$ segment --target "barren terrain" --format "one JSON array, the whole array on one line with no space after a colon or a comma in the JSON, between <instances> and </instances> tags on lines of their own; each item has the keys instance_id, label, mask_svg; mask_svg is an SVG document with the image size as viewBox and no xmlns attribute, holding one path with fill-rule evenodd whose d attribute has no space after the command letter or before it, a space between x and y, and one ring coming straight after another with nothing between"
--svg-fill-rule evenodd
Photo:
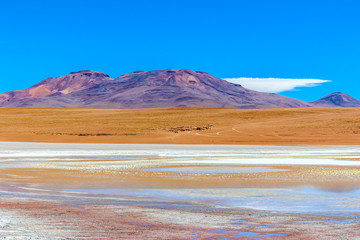
<instances>
[{"instance_id":1,"label":"barren terrain","mask_svg":"<svg viewBox=\"0 0 360 240\"><path fill-rule=\"evenodd\" d=\"M68 142L91 143L151 143L174 144L250 144L273 145L356 145L360 143L360 108L298 108L251 110L214 108L175 108L153 109L120 110L116 109L74 109L52 108L0 108L0 141L37 142Z\"/></svg>"},{"instance_id":2,"label":"barren terrain","mask_svg":"<svg viewBox=\"0 0 360 240\"><path fill-rule=\"evenodd\" d=\"M250 110L215 108L178 108L129 110L38 108L0 108L0 141L9 141L0 143L0 238L17 239L241 239L353 239L359 238L359 150L360 108L314 108ZM162 143L171 145L137 144L68 144L64 142L74 143ZM39 143L18 143L14 142L63 142L59 144ZM258 145L302 145L298 146L262 146Z\"/></svg>"}]
</instances>

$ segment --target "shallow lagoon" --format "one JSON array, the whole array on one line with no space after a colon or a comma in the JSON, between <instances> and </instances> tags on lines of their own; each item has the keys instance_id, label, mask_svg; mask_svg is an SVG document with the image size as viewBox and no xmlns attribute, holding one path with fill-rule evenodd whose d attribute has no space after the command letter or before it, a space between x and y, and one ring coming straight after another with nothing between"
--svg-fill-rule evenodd
<instances>
[{"instance_id":1,"label":"shallow lagoon","mask_svg":"<svg viewBox=\"0 0 360 240\"><path fill-rule=\"evenodd\" d=\"M214 207L243 208L262 210L298 213L319 214L333 213L354 214L360 214L360 189L344 192L338 192L326 191L312 187L302 187L293 189L285 188L266 188L268 189L254 188L224 189L138 189L134 190L112 189L91 189L71 190L70 192L94 194L107 195L129 195L143 198L156 199L166 201L190 201L198 203L206 203Z\"/></svg>"},{"instance_id":2,"label":"shallow lagoon","mask_svg":"<svg viewBox=\"0 0 360 240\"><path fill-rule=\"evenodd\" d=\"M356 181L360 174L360 147L354 146L327 146L321 147L267 146L201 145L155 145L133 144L126 145L108 144L60 144L38 143L0 143L0 156L1 168L6 169L13 168L72 170L78 170L85 174L98 174L113 175L127 173L131 173L140 178L144 174L150 174L152 178L172 177L180 180L188 180L186 176L193 177L193 181L206 177L218 176L212 180L236 178L240 180L250 176L260 179L264 177L266 182L272 181L276 183L277 179L285 176L290 178L294 171L293 167L312 166L311 171L317 176L325 173L315 171L326 166L349 167L331 172L329 176L323 175L321 179L332 178L336 181L348 180L355 184L343 186L335 183L327 188L325 184L322 188L309 186L304 179L304 184L299 184L295 187L288 186L260 187L254 188L250 186L245 188L243 183L236 189L233 184L225 188L201 189L194 186L194 190L188 189L172 189L164 187L156 191L156 185L148 189L142 189L141 184L134 189L124 189L121 185L116 189L111 191L134 195L138 194L147 196L175 198L182 196L181 200L188 198L211 199L225 206L238 206L258 208L273 210L286 209L293 210L295 205L299 211L312 211L318 209L360 210L355 198L360 197L359 187L360 183ZM88 190L92 192L105 193L109 188L104 187L100 190ZM20 178L32 178L29 176L16 176ZM270 175L280 173L287 175ZM301 176L300 181L307 176Z\"/></svg>"},{"instance_id":3,"label":"shallow lagoon","mask_svg":"<svg viewBox=\"0 0 360 240\"><path fill-rule=\"evenodd\" d=\"M351 229L360 224L360 147L354 146L295 147L275 146L182 145L140 145L90 144L5 143L0 143L0 197L7 199L27 198L45 201L56 201L62 204L94 204L95 208L106 206L112 208L137 205L142 208L148 208L152 211L170 209L169 216L155 215L159 219L163 218L165 222L180 221L171 211L176 210L178 215L196 215L195 222L189 225L192 230L199 223L194 239L200 239L206 236L261 238L287 238L293 226L313 226L317 228L341 225L347 226ZM219 218L212 225L205 221L197 221L207 213L214 213ZM150 228L154 225L152 221L139 222L132 220L128 224ZM234 212L241 217L231 217L231 223L221 223L225 216L231 216ZM150 210L137 210L144 214ZM264 224L264 216L270 220ZM283 229L275 226L288 226ZM246 220L242 220L243 212ZM238 226L242 229L234 231Z\"/></svg>"}]
</instances>

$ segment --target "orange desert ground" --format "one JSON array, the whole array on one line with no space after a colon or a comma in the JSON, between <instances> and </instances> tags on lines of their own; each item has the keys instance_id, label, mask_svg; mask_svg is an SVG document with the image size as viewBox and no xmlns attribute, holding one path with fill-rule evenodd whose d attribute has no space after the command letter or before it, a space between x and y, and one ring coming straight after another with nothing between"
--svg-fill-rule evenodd
<instances>
[{"instance_id":1,"label":"orange desert ground","mask_svg":"<svg viewBox=\"0 0 360 240\"><path fill-rule=\"evenodd\" d=\"M360 181L359 141L360 125L360 108L302 108L251 110L214 108L175 108L124 110L114 109L14 108L0 108L0 239L355 239L359 237L360 219L359 185Z\"/></svg>"},{"instance_id":2,"label":"orange desert ground","mask_svg":"<svg viewBox=\"0 0 360 240\"><path fill-rule=\"evenodd\" d=\"M150 143L173 144L242 144L287 145L356 145L360 143L360 108L300 108L251 110L215 108L193 108L138 109L132 110L106 109L74 109L52 108L0 108L0 141L32 142L58 142L101 143Z\"/></svg>"}]
</instances>

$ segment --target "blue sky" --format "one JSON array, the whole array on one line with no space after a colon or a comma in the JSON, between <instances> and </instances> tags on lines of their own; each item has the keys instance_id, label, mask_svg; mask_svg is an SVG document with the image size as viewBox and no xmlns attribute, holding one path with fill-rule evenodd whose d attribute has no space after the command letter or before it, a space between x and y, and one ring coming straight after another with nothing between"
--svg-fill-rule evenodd
<instances>
[{"instance_id":1,"label":"blue sky","mask_svg":"<svg viewBox=\"0 0 360 240\"><path fill-rule=\"evenodd\" d=\"M171 68L200 70L221 78L238 78L243 77L262 78L317 79L332 80L315 87L300 88L296 91L287 91L280 94L308 101L314 100L334 91L341 91L360 99L360 14L360 0L325 1L309 0L212 0L152 1L130 0L126 1L104 0L100 1L36 0L29 1L15 0L13 1L0 1L0 59L1 81L0 92L26 88L49 76L61 76L73 71L85 69L103 71L113 77L136 70L154 70Z\"/></svg>"}]
</instances>

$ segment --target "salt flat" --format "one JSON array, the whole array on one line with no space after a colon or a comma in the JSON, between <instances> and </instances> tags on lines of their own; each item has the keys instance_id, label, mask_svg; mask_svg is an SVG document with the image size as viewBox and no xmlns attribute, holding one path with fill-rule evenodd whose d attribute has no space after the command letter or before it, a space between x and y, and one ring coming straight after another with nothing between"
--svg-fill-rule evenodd
<instances>
[{"instance_id":1,"label":"salt flat","mask_svg":"<svg viewBox=\"0 0 360 240\"><path fill-rule=\"evenodd\" d=\"M13 236L49 239L53 236L66 236L74 238L128 238L141 239L145 236L154 236L154 239L215 238L260 237L264 239L296 239L300 236L305 239L323 234L323 239L336 239L340 236L354 237L360 234L357 230L360 225L360 206L358 200L360 196L360 146L267 146L241 145L175 145L119 144L27 143L2 142L0 146L0 211L4 212L1 222L0 236ZM32 222L43 221L45 230L37 235L28 235Z\"/></svg>"}]
</instances>

